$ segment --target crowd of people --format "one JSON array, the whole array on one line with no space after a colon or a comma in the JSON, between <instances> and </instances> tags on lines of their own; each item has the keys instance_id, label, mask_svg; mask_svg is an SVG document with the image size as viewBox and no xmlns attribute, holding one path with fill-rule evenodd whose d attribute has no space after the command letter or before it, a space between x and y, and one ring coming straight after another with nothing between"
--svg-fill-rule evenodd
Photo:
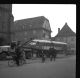
<instances>
[{"instance_id":1,"label":"crowd of people","mask_svg":"<svg viewBox=\"0 0 80 78\"><path fill-rule=\"evenodd\" d=\"M25 53L22 47L21 46L21 42L19 41L16 43L11 43L11 48L13 52L15 52L14 60L16 61L17 66L19 66L21 62L27 63L26 62L26 58ZM50 61L54 60L53 59L53 57L55 62L56 54L57 54L55 49L54 48L55 47L50 48L49 51ZM43 50L41 52L42 63L46 62L45 61L45 54Z\"/></svg>"},{"instance_id":2,"label":"crowd of people","mask_svg":"<svg viewBox=\"0 0 80 78\"><path fill-rule=\"evenodd\" d=\"M54 62L57 54L57 52L54 48L54 45L53 47L49 49L49 54L50 60L51 62L54 58ZM43 51L42 52L42 62L45 62L45 57L46 57Z\"/></svg>"}]
</instances>

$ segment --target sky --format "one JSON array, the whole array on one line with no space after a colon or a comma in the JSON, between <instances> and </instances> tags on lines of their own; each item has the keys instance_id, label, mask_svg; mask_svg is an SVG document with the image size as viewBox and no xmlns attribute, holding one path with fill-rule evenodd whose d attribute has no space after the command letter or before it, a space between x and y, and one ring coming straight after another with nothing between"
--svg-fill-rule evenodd
<instances>
[{"instance_id":1,"label":"sky","mask_svg":"<svg viewBox=\"0 0 80 78\"><path fill-rule=\"evenodd\" d=\"M56 36L58 32L58 28L63 29L61 28L65 25L66 21L68 25L76 34L76 4L12 4L12 13L14 17L14 21L24 19L31 18L35 17L42 16L46 17L49 21L52 32L51 35L52 37Z\"/></svg>"}]
</instances>

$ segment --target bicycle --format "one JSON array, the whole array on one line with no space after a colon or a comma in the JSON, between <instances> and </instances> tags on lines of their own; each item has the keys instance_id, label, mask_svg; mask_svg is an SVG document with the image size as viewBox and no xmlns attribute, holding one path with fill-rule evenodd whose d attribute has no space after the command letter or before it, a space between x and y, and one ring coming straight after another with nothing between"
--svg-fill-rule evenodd
<instances>
[{"instance_id":1,"label":"bicycle","mask_svg":"<svg viewBox=\"0 0 80 78\"><path fill-rule=\"evenodd\" d=\"M16 56L12 56L12 59L8 60L8 66L11 67L15 66L16 64L16 59L15 61Z\"/></svg>"},{"instance_id":2,"label":"bicycle","mask_svg":"<svg viewBox=\"0 0 80 78\"><path fill-rule=\"evenodd\" d=\"M16 56L13 56L13 59L9 60L8 63L9 68L10 67L17 66L16 62L16 58L15 60ZM26 64L24 60L23 59L19 59L19 63L20 67L21 65Z\"/></svg>"}]
</instances>

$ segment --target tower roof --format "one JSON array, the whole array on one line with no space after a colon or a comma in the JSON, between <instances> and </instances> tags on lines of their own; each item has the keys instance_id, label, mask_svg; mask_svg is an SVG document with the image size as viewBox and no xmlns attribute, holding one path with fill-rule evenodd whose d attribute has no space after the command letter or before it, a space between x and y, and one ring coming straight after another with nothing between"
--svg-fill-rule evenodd
<instances>
[{"instance_id":1,"label":"tower roof","mask_svg":"<svg viewBox=\"0 0 80 78\"><path fill-rule=\"evenodd\" d=\"M67 23L65 23L65 24L58 34L57 33L56 37L65 37L72 36L76 36L76 33L72 31L70 27L69 27Z\"/></svg>"}]
</instances>

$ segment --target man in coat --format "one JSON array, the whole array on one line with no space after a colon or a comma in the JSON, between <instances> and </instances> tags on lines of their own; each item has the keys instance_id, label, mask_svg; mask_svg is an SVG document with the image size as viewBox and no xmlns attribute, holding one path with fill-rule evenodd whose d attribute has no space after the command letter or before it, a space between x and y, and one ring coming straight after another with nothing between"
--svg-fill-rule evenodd
<instances>
[{"instance_id":1,"label":"man in coat","mask_svg":"<svg viewBox=\"0 0 80 78\"><path fill-rule=\"evenodd\" d=\"M50 61L52 61L53 57L55 62L56 54L56 49L55 51L54 46L49 49Z\"/></svg>"}]
</instances>

